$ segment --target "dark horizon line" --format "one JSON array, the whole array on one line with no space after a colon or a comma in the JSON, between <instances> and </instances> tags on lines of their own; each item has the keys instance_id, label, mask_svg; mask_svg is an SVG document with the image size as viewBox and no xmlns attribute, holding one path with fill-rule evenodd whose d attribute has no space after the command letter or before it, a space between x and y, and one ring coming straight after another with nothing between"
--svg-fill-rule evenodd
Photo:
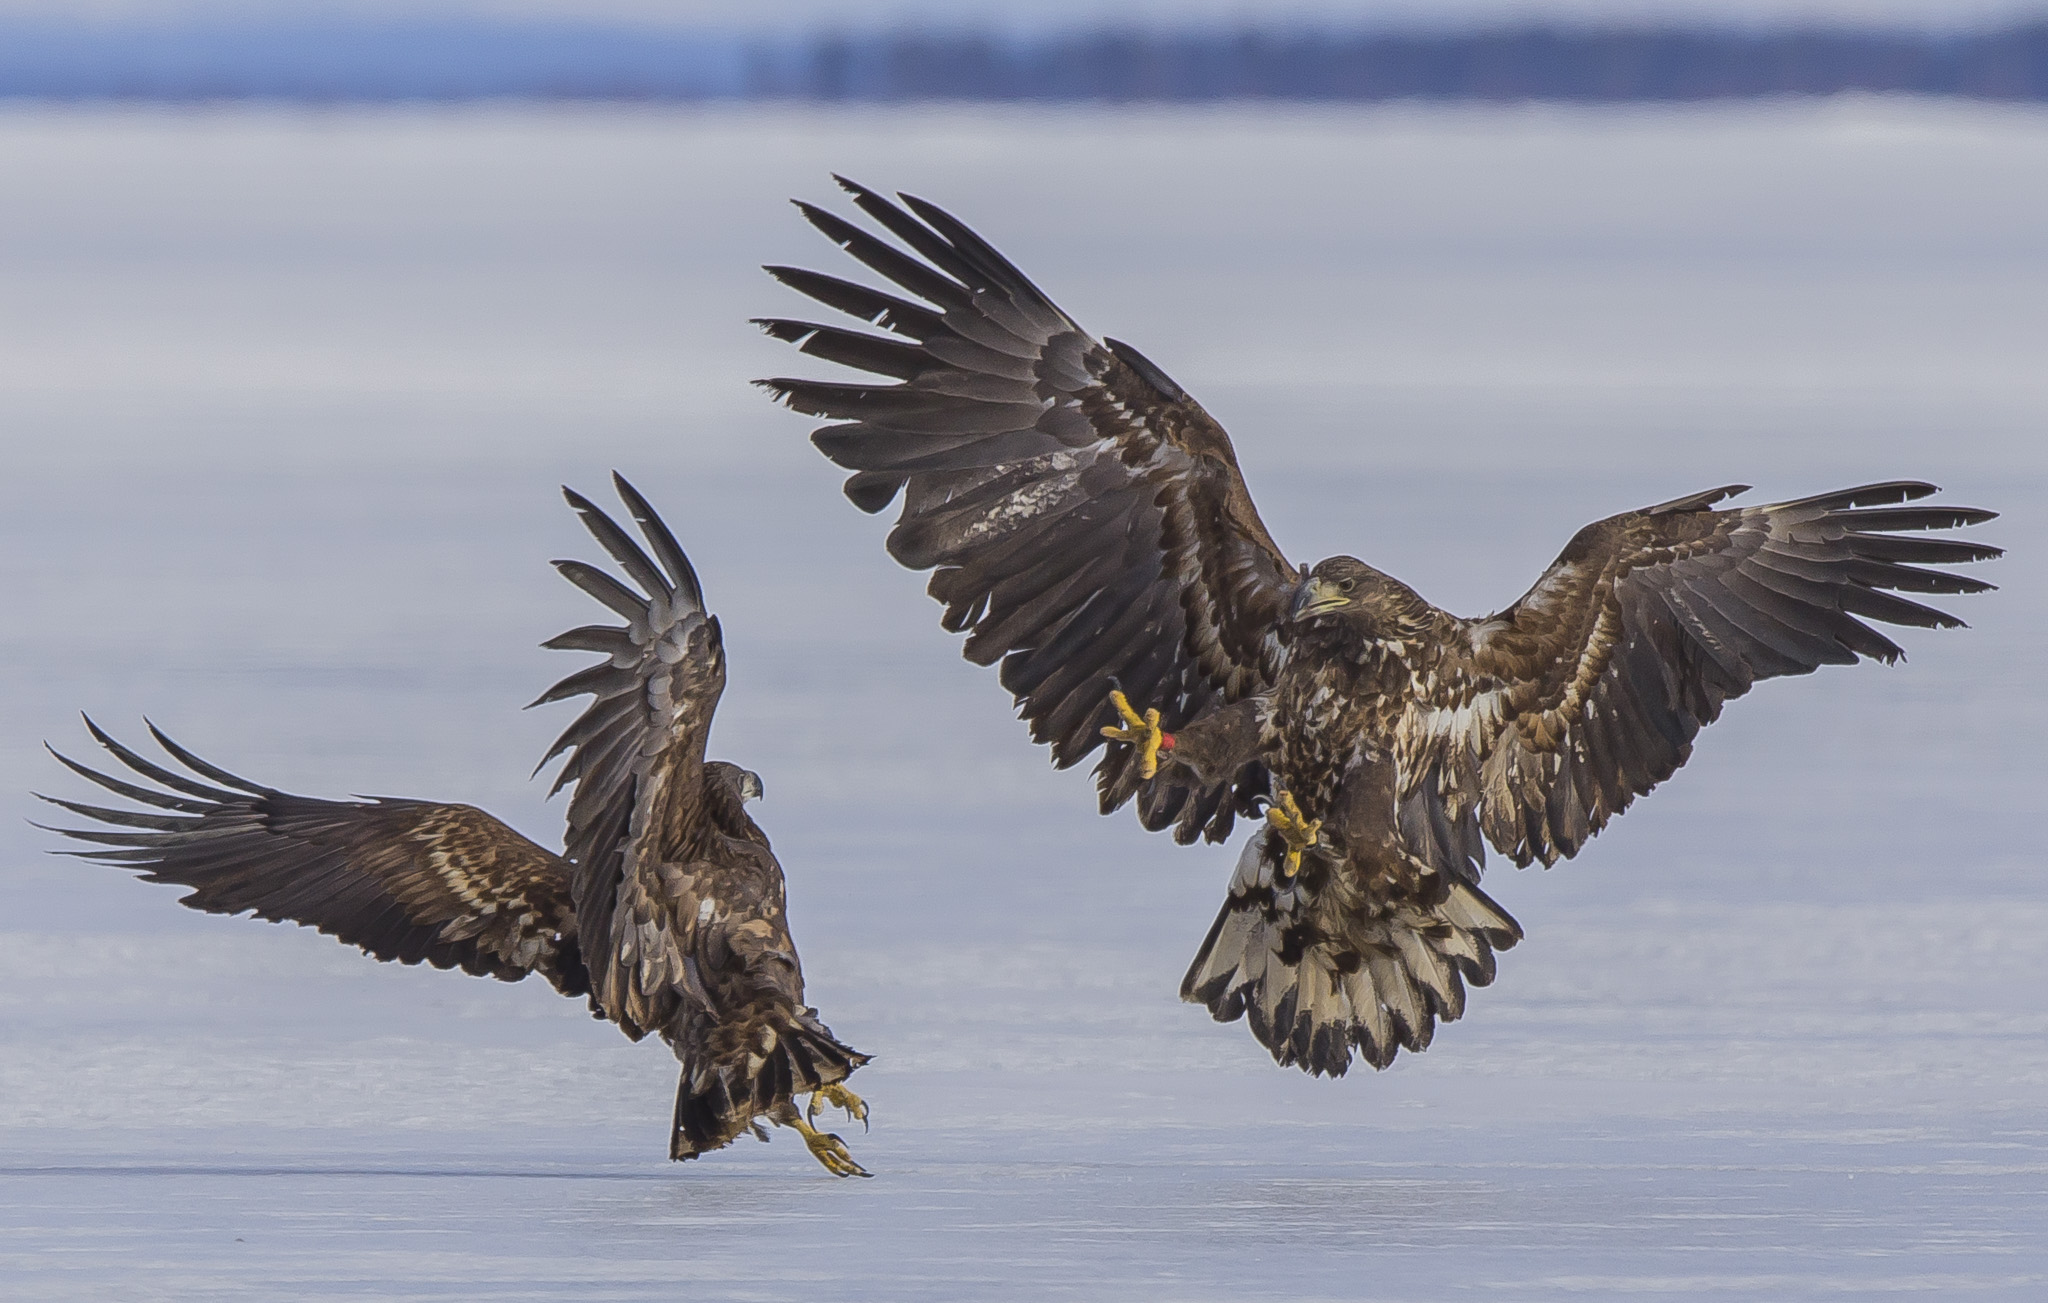
<instances>
[{"instance_id":1,"label":"dark horizon line","mask_svg":"<svg viewBox=\"0 0 2048 1303\"><path fill-rule=\"evenodd\" d=\"M960 29L827 32L792 37L748 36L574 20L201 23L147 27L0 22L0 98L69 101L452 102L470 100L1146 103L1249 101L1326 103L1421 99L1487 101L1666 102L1874 91L2027 102L2048 101L2048 18L2003 28L1956 31L1828 27L1528 26L1439 31L1344 28L1332 25L1184 30L1104 26L1022 35Z\"/></svg>"}]
</instances>

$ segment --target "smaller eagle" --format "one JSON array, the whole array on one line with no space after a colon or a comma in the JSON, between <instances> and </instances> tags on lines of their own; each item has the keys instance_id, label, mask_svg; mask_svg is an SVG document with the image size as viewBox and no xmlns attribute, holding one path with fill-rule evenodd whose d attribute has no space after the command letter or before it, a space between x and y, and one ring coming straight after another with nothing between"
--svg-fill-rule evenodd
<instances>
[{"instance_id":1,"label":"smaller eagle","mask_svg":"<svg viewBox=\"0 0 2048 1303\"><path fill-rule=\"evenodd\" d=\"M757 324L809 356L867 374L848 379L779 378L759 382L797 412L827 420L812 442L850 474L843 491L865 512L902 504L886 547L902 565L934 571L928 589L972 662L994 666L1033 736L1065 768L1110 744L1096 768L1101 812L1134 803L1143 826L1223 842L1239 816L1263 815L1180 991L1224 1022L1242 1018L1279 1063L1330 1076L1427 1047L1437 1023L1455 1020L1523 931L1479 886L1487 843L1518 865L1565 859L1688 761L1697 733L1758 681L1904 654L1875 624L1946 628L1959 619L1899 594L1970 594L1990 584L1930 567L1994 559L1999 548L1938 534L1993 519L1991 511L1918 502L1937 490L1916 480L1876 483L1761 505L1717 507L1747 486L1720 487L1605 518L1579 531L1521 599L1489 617L1459 618L1363 561L1339 555L1305 568L1286 558L1260 518L1225 430L1168 375L1127 343L1091 336L986 240L941 208L909 195L897 202L841 178L855 205L886 237L808 203L798 206L814 227L893 288L883 289L796 267L767 268L780 282L874 330L778 317Z\"/></svg>"},{"instance_id":2,"label":"smaller eagle","mask_svg":"<svg viewBox=\"0 0 2048 1303\"><path fill-rule=\"evenodd\" d=\"M54 804L118 830L49 829L109 850L60 852L137 868L145 879L193 888L179 903L195 909L310 925L380 958L517 981L536 972L636 1040L657 1033L682 1063L668 1152L679 1161L723 1147L747 1131L766 1141L761 1119L797 1130L816 1159L836 1176L867 1175L839 1138L812 1125L828 1103L865 1123L868 1107L843 1084L869 1058L840 1042L804 1001L803 973L786 922L784 877L767 838L744 808L764 792L756 773L704 757L726 674L719 621L705 609L698 577L668 528L629 482L613 480L659 565L595 504L565 488L565 498L638 590L597 567L570 559L553 564L625 623L578 627L542 645L601 654L604 659L554 684L534 705L585 695L595 699L554 744L541 766L568 753L552 791L571 786L565 855L554 854L472 806L386 798L338 801L297 796L250 782L199 758L150 725L155 740L187 773L148 760L86 720L93 739L151 787L52 754L75 773L150 810L116 809L44 796Z\"/></svg>"}]
</instances>

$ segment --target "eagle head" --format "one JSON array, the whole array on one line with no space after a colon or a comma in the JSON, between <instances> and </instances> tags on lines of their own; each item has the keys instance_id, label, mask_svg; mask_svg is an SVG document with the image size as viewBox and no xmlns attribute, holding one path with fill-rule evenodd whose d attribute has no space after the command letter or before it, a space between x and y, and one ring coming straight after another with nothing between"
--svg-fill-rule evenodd
<instances>
[{"instance_id":1,"label":"eagle head","mask_svg":"<svg viewBox=\"0 0 2048 1303\"><path fill-rule=\"evenodd\" d=\"M706 778L724 787L741 805L763 798L765 789L762 780L757 773L729 762L719 761L710 761L705 764Z\"/></svg>"},{"instance_id":2,"label":"eagle head","mask_svg":"<svg viewBox=\"0 0 2048 1303\"><path fill-rule=\"evenodd\" d=\"M1325 620L1373 639L1402 637L1428 606L1411 588L1355 558L1340 555L1318 562L1294 592L1287 622L1297 626Z\"/></svg>"}]
</instances>

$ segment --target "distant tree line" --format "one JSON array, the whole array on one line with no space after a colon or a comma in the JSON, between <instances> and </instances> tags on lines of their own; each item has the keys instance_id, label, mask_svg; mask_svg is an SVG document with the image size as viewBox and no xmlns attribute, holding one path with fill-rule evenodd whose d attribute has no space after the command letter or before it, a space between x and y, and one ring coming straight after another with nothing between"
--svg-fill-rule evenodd
<instances>
[{"instance_id":1,"label":"distant tree line","mask_svg":"<svg viewBox=\"0 0 2048 1303\"><path fill-rule=\"evenodd\" d=\"M1529 30L1446 34L1244 33L1211 35L1093 32L1020 40L964 36L821 37L782 63L769 51L757 52L748 79L753 94L768 97L868 101L941 100L1167 102L1246 100L1359 102L1409 98L1509 101L1673 101L1865 91L1906 92L2005 100L2048 100L2048 23L1989 33L1955 36L1820 30L1769 32Z\"/></svg>"},{"instance_id":2,"label":"distant tree line","mask_svg":"<svg viewBox=\"0 0 2048 1303\"><path fill-rule=\"evenodd\" d=\"M0 96L68 99L389 101L479 99L1121 102L1468 100L1673 101L1865 91L1917 93L1999 100L2048 100L2048 22L1977 33L1944 34L1826 29L1771 31L1528 29L1450 33L1281 31L1187 33L1109 30L1014 36L912 31L754 39L585 23L507 23L477 20L380 24L201 24L159 28L0 22Z\"/></svg>"}]
</instances>

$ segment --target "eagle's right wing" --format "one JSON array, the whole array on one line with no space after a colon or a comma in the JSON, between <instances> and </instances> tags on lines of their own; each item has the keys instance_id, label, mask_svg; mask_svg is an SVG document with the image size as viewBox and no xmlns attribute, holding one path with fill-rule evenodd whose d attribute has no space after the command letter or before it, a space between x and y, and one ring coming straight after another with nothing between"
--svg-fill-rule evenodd
<instances>
[{"instance_id":1,"label":"eagle's right wing","mask_svg":"<svg viewBox=\"0 0 2048 1303\"><path fill-rule=\"evenodd\" d=\"M1413 850L1441 863L1445 846L1476 846L1474 828L1518 864L1570 857L1608 822L1686 763L1696 734L1757 681L1870 658L1893 663L1903 650L1870 623L1946 628L1962 621L1898 593L1969 594L1990 589L1982 579L1924 568L1994 559L2001 549L1964 539L1916 536L1991 521L1993 512L1948 505L1909 505L1938 491L1932 484L1895 480L1785 502L1715 510L1713 504L1741 489L1733 485L1608 518L1581 529L1530 591L1505 611L1481 621L1449 621L1443 659L1430 667L1400 726L1397 759L1402 771L1402 823Z\"/></svg>"},{"instance_id":2,"label":"eagle's right wing","mask_svg":"<svg viewBox=\"0 0 2048 1303\"><path fill-rule=\"evenodd\" d=\"M1270 685L1282 654L1276 634L1298 575L1259 520L1224 430L1162 371L1125 344L1093 339L990 245L940 208L906 195L903 207L842 179L857 205L909 251L808 204L799 208L829 239L921 302L794 267L769 267L770 274L809 297L898 337L780 318L759 323L807 354L901 382L892 384L779 379L760 382L797 411L843 422L818 429L813 442L852 475L845 492L863 511L880 511L901 492L905 502L887 547L904 566L936 569L928 591L945 605L944 627L969 634L963 653L978 664L996 663L1036 741L1049 743L1058 766L1075 765L1101 745L1109 690L1119 686L1139 709L1157 707L1169 731ZM1137 795L1144 825L1220 840L1267 785L1262 765L1206 792L1190 792L1171 769L1141 786L1133 747L1112 747L1096 771L1105 814Z\"/></svg>"},{"instance_id":3,"label":"eagle's right wing","mask_svg":"<svg viewBox=\"0 0 2048 1303\"><path fill-rule=\"evenodd\" d=\"M554 563L566 578L623 618L626 624L587 626L561 634L543 646L600 653L605 659L554 684L534 705L586 694L595 699L556 741L541 765L567 752L553 790L572 785L565 849L573 868L573 898L595 1000L633 1038L667 1027L686 1004L709 1008L714 1004L696 958L698 918L677 914L679 852L691 846L704 822L704 758L711 722L726 680L720 625L705 609L698 578L673 535L636 490L615 474L615 484L660 565L600 509L569 489L563 493L593 535L639 589L631 588L600 568L573 559Z\"/></svg>"},{"instance_id":4,"label":"eagle's right wing","mask_svg":"<svg viewBox=\"0 0 2048 1303\"><path fill-rule=\"evenodd\" d=\"M309 925L384 960L429 964L512 981L538 971L566 996L587 993L587 979L578 948L566 866L560 859L474 806L393 799L338 801L296 796L243 779L193 755L151 726L153 737L189 774L158 766L86 720L94 740L152 787L106 774L52 751L73 772L149 810L123 810L50 797L45 800L110 828L51 830L107 849L66 853L137 869L145 879L193 888L180 902L193 909Z\"/></svg>"}]
</instances>

